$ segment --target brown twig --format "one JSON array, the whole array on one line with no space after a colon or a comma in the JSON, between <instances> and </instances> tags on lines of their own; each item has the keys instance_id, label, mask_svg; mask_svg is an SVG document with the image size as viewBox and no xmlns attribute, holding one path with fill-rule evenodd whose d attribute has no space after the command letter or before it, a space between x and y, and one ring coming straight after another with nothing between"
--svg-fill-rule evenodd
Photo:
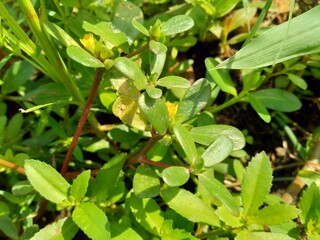
<instances>
[{"instance_id":1,"label":"brown twig","mask_svg":"<svg viewBox=\"0 0 320 240\"><path fill-rule=\"evenodd\" d=\"M75 148L87 118L90 112L91 107L96 94L99 86L104 76L106 70L103 68L97 68L96 71L92 87L88 98L86 102L85 107L83 111L77 126L77 128L67 153L65 157L61 171L61 173L64 177L66 175L68 166Z\"/></svg>"}]
</instances>

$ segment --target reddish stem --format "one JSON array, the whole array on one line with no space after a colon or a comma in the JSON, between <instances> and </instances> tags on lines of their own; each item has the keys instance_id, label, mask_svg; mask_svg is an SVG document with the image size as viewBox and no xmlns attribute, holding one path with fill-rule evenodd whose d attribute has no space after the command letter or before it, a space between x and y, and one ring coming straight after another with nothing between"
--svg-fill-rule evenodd
<instances>
[{"instance_id":1,"label":"reddish stem","mask_svg":"<svg viewBox=\"0 0 320 240\"><path fill-rule=\"evenodd\" d=\"M89 96L87 100L83 111L77 126L76 130L69 148L64 160L63 165L61 169L61 173L64 177L65 176L67 172L68 166L81 133L87 118L90 112L91 107L96 94L99 86L103 78L105 73L105 69L103 68L97 68L96 71L92 87Z\"/></svg>"}]
</instances>

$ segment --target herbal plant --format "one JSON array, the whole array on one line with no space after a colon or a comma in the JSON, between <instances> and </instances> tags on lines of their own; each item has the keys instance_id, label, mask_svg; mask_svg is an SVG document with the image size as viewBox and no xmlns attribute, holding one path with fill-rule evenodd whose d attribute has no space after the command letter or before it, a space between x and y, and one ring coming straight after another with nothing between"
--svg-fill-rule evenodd
<instances>
[{"instance_id":1,"label":"herbal plant","mask_svg":"<svg viewBox=\"0 0 320 240\"><path fill-rule=\"evenodd\" d=\"M0 229L5 236L14 239L72 239L81 232L93 239L289 239L300 239L300 229L295 220L299 215L304 233L311 239L319 235L317 198L319 189L310 176L306 178L309 185L297 206L285 204L282 199L270 193L272 181L272 167L267 155L263 152L253 156L245 169L242 164L247 157L244 151L245 138L242 132L233 126L217 124L212 115L240 101L248 101L264 121L271 122L271 115L280 120L280 115L269 114L268 109L283 112L298 110L301 106L299 98L284 88L283 80L277 78L275 88L259 89L270 79L285 75L297 88L307 89L306 83L297 72L305 69L309 62L300 63L295 59L283 63L283 69L279 71L274 67L258 69L294 57L318 52L319 42L309 49L296 48L287 50L280 45L281 40L295 41L296 32L281 35L287 24L275 27L246 45L233 57L222 63L212 58L205 59L206 76L193 82L172 72L172 66L178 61L177 55L196 43L198 35L206 39L208 32L217 33L217 29L223 29L222 35L215 35L220 39L223 53L228 51L228 34L241 25L233 24L239 17L244 24L248 19L243 14L248 8L241 8L235 11L233 17L219 26L219 21L237 5L239 1L188 1L154 17L152 7L169 6L169 2L146 4L142 1L127 2L65 1L53 1L36 3L26 0L20 0L18 5L0 3L1 23L1 42L5 56L0 63L5 72L1 84L2 97L0 123L1 165L7 168L3 181L10 181L10 188L1 190ZM247 52L259 54L254 49L267 47L268 41L260 42L263 36L279 37L271 44L275 49L258 62L253 54L247 59ZM242 70L243 86L240 92L234 86L227 68L254 68L254 70ZM222 182L226 173L241 183L241 191L231 193ZM307 19L314 19L319 6L294 19L291 24L301 24ZM232 96L219 106L213 105L220 91ZM15 103L22 112L9 116L9 101ZM190 63L181 62L175 69L180 74ZM316 25L304 30L306 35L315 30ZM317 60L315 55L310 57L314 66ZM279 57L273 53L281 47ZM96 160L87 161L88 155Z\"/></svg>"}]
</instances>

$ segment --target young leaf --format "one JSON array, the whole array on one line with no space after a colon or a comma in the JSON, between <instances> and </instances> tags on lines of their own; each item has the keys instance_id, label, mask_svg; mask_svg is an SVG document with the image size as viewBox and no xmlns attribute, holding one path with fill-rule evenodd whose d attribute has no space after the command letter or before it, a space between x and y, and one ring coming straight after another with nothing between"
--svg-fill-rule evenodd
<instances>
[{"instance_id":1,"label":"young leaf","mask_svg":"<svg viewBox=\"0 0 320 240\"><path fill-rule=\"evenodd\" d=\"M144 198L142 199L137 197L131 192L130 194L129 192L128 205L133 215L134 216L136 221L144 228L151 233L156 235L159 236L161 235L161 228L163 224L164 220L162 213L160 208L154 199L148 198Z\"/></svg>"},{"instance_id":2,"label":"young leaf","mask_svg":"<svg viewBox=\"0 0 320 240\"><path fill-rule=\"evenodd\" d=\"M186 89L190 87L190 83L187 79L177 76L167 76L162 78L157 81L157 85L160 86L165 87L169 89L174 88L186 88Z\"/></svg>"},{"instance_id":3,"label":"young leaf","mask_svg":"<svg viewBox=\"0 0 320 240\"><path fill-rule=\"evenodd\" d=\"M141 90L145 88L147 82L147 78L137 64L130 59L128 58L123 57L119 57L115 59L115 67L128 78L134 81L134 83L135 87L139 90Z\"/></svg>"},{"instance_id":4,"label":"young leaf","mask_svg":"<svg viewBox=\"0 0 320 240\"><path fill-rule=\"evenodd\" d=\"M166 59L166 57L167 47L163 44L162 43L151 40L149 43L149 50L150 48L149 56L150 70L151 74L157 73L157 76L160 76L162 72Z\"/></svg>"},{"instance_id":5,"label":"young leaf","mask_svg":"<svg viewBox=\"0 0 320 240\"><path fill-rule=\"evenodd\" d=\"M214 197L218 199L226 208L227 210L235 216L239 216L240 213L240 209L235 200L225 186L219 181L213 177L209 177L204 174L200 174L199 177L200 184L204 186L207 191Z\"/></svg>"},{"instance_id":6,"label":"young leaf","mask_svg":"<svg viewBox=\"0 0 320 240\"><path fill-rule=\"evenodd\" d=\"M51 166L43 162L35 160L25 160L25 171L28 179L34 188L44 197L50 201L56 203L60 203L67 199L68 190L70 186L68 182Z\"/></svg>"},{"instance_id":7,"label":"young leaf","mask_svg":"<svg viewBox=\"0 0 320 240\"><path fill-rule=\"evenodd\" d=\"M261 119L268 123L271 121L271 117L268 111L264 105L260 102L258 98L254 95L250 93L247 93L247 96L250 104L256 112L257 112Z\"/></svg>"},{"instance_id":8,"label":"young leaf","mask_svg":"<svg viewBox=\"0 0 320 240\"><path fill-rule=\"evenodd\" d=\"M187 157L186 160L190 165L193 165L195 162L197 158L197 152L196 147L194 141L192 137L186 128L180 124L176 124L173 126L173 130L176 137Z\"/></svg>"},{"instance_id":9,"label":"young leaf","mask_svg":"<svg viewBox=\"0 0 320 240\"><path fill-rule=\"evenodd\" d=\"M270 162L268 156L264 153L266 152L262 152L253 157L249 164L244 173L242 184L241 196L243 205L244 212L244 216L255 214L265 199L267 194L269 193L272 181L272 170Z\"/></svg>"},{"instance_id":10,"label":"young leaf","mask_svg":"<svg viewBox=\"0 0 320 240\"><path fill-rule=\"evenodd\" d=\"M91 172L90 170L85 170L87 171L83 171L80 175L78 175L71 186L71 197L72 195L75 199L75 201L81 201L85 195L87 191L88 186Z\"/></svg>"},{"instance_id":11,"label":"young leaf","mask_svg":"<svg viewBox=\"0 0 320 240\"><path fill-rule=\"evenodd\" d=\"M166 132L170 124L168 110L165 104L162 99L153 99L149 97L147 93L142 93L138 100L138 104L141 111L152 126L160 135L164 135Z\"/></svg>"},{"instance_id":12,"label":"young leaf","mask_svg":"<svg viewBox=\"0 0 320 240\"><path fill-rule=\"evenodd\" d=\"M221 90L234 96L238 95L237 94L237 91L233 84L231 77L227 70L218 70L214 68L219 64L217 63L219 62L212 58L206 58L205 61L205 65L208 72L221 89Z\"/></svg>"},{"instance_id":13,"label":"young leaf","mask_svg":"<svg viewBox=\"0 0 320 240\"><path fill-rule=\"evenodd\" d=\"M203 158L204 162L204 166L208 168L213 166L221 162L229 156L233 149L233 141L228 137L224 135L221 135L210 145L208 147L201 156Z\"/></svg>"},{"instance_id":14,"label":"young leaf","mask_svg":"<svg viewBox=\"0 0 320 240\"><path fill-rule=\"evenodd\" d=\"M78 226L68 217L68 218L59 219L59 220L53 223L47 225L34 235L31 239L32 240L54 239L73 239L76 234L78 230Z\"/></svg>"},{"instance_id":15,"label":"young leaf","mask_svg":"<svg viewBox=\"0 0 320 240\"><path fill-rule=\"evenodd\" d=\"M192 18L186 15L178 15L169 19L169 20L162 24L161 31L166 35L172 35L186 31L193 27L194 23Z\"/></svg>"},{"instance_id":16,"label":"young leaf","mask_svg":"<svg viewBox=\"0 0 320 240\"><path fill-rule=\"evenodd\" d=\"M134 176L133 181L133 191L136 196L140 198L150 198L154 197L158 195L160 190L160 182L159 178L153 169L148 165L139 165Z\"/></svg>"},{"instance_id":17,"label":"young leaf","mask_svg":"<svg viewBox=\"0 0 320 240\"><path fill-rule=\"evenodd\" d=\"M233 56L217 66L217 68L244 69L249 68L258 68L282 62L296 57L313 53L320 52L320 18L318 17L320 10L320 5L292 19L290 23L290 27L287 34L288 22L284 23L272 28L253 40ZM311 23L306 25L306 22Z\"/></svg>"},{"instance_id":18,"label":"young leaf","mask_svg":"<svg viewBox=\"0 0 320 240\"><path fill-rule=\"evenodd\" d=\"M286 223L297 217L300 212L300 210L294 207L294 206L282 204L275 204L277 205L273 205L262 208L264 209L259 210L257 215L249 218L249 222L253 224L268 225L278 225Z\"/></svg>"},{"instance_id":19,"label":"young leaf","mask_svg":"<svg viewBox=\"0 0 320 240\"><path fill-rule=\"evenodd\" d=\"M132 24L134 27L135 28L141 33L149 37L149 31L138 21L134 18L133 17L131 24L132 22Z\"/></svg>"},{"instance_id":20,"label":"young leaf","mask_svg":"<svg viewBox=\"0 0 320 240\"><path fill-rule=\"evenodd\" d=\"M89 202L84 202L77 206L74 210L72 214L72 218L73 220L85 234L91 238L91 239L96 240L106 239L107 240L111 239L110 228L109 222L107 217L103 211L94 204Z\"/></svg>"},{"instance_id":21,"label":"young leaf","mask_svg":"<svg viewBox=\"0 0 320 240\"><path fill-rule=\"evenodd\" d=\"M210 97L211 92L211 88L209 83L205 78L197 80L189 89L188 89L180 103L177 110L176 117L176 122L182 123L190 119L196 115L202 109L206 106Z\"/></svg>"},{"instance_id":22,"label":"young leaf","mask_svg":"<svg viewBox=\"0 0 320 240\"><path fill-rule=\"evenodd\" d=\"M227 206L223 205L219 207L218 207L216 211L216 213L219 217L221 221L222 221L227 225L233 228L239 228L243 226L244 225L243 218L242 214L241 214L238 216L233 215L226 207ZM240 213L242 213L241 211Z\"/></svg>"},{"instance_id":23,"label":"young leaf","mask_svg":"<svg viewBox=\"0 0 320 240\"><path fill-rule=\"evenodd\" d=\"M153 99L159 99L162 95L162 90L153 86L146 86L146 91L149 97Z\"/></svg>"},{"instance_id":24,"label":"young leaf","mask_svg":"<svg viewBox=\"0 0 320 240\"><path fill-rule=\"evenodd\" d=\"M288 78L297 86L304 90L306 90L308 86L307 82L302 78L296 75L291 73L287 73Z\"/></svg>"},{"instance_id":25,"label":"young leaf","mask_svg":"<svg viewBox=\"0 0 320 240\"><path fill-rule=\"evenodd\" d=\"M205 126L197 127L190 129L190 133L194 140L196 142L207 146L211 144L219 137L223 135L224 135L230 138L233 142L233 151L239 150L243 148L245 145L245 139L242 132L238 129L232 126L226 125L209 125Z\"/></svg>"},{"instance_id":26,"label":"young leaf","mask_svg":"<svg viewBox=\"0 0 320 240\"><path fill-rule=\"evenodd\" d=\"M287 112L292 112L300 109L302 105L302 104L298 97L290 92L280 89L274 89L270 88L268 89L264 89L256 91L252 94L267 108L278 111Z\"/></svg>"},{"instance_id":27,"label":"young leaf","mask_svg":"<svg viewBox=\"0 0 320 240\"><path fill-rule=\"evenodd\" d=\"M119 174L122 168L126 158L126 154L122 153L117 155L105 164L100 170L97 175L95 180L92 184L92 192L91 194L92 198L103 201L111 195L115 187L118 180Z\"/></svg>"},{"instance_id":28,"label":"young leaf","mask_svg":"<svg viewBox=\"0 0 320 240\"><path fill-rule=\"evenodd\" d=\"M175 187L169 187L161 190L160 194L163 199L168 205L172 209L184 217L193 222L207 223L213 226L219 226L219 219L212 208L207 205L199 198L190 192L186 190Z\"/></svg>"},{"instance_id":29,"label":"young leaf","mask_svg":"<svg viewBox=\"0 0 320 240\"><path fill-rule=\"evenodd\" d=\"M188 169L182 166L173 166L171 167L165 168L162 172L162 177L165 183L166 183L171 187L177 187L182 185L186 183L189 179L190 174L189 173Z\"/></svg>"},{"instance_id":30,"label":"young leaf","mask_svg":"<svg viewBox=\"0 0 320 240\"><path fill-rule=\"evenodd\" d=\"M88 67L95 68L104 68L104 64L99 60L82 48L78 46L72 45L71 45L67 47L67 53L70 58L83 65Z\"/></svg>"}]
</instances>

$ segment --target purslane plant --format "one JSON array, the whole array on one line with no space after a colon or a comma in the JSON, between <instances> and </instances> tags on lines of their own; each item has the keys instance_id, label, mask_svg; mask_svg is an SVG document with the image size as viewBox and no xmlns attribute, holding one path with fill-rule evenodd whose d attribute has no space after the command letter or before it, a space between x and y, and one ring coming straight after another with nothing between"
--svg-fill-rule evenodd
<instances>
[{"instance_id":1,"label":"purslane plant","mask_svg":"<svg viewBox=\"0 0 320 240\"><path fill-rule=\"evenodd\" d=\"M245 139L242 132L233 126L216 124L211 114L246 98L266 123L271 120L266 108L283 111L283 105L290 103L292 112L300 107L300 102L293 94L281 89L256 90L264 80L259 71L245 72L243 90L238 94L227 71L218 69L225 66L211 58L206 59L207 76L192 83L185 78L171 74L167 67L168 59L181 46L179 40L190 39L190 31L197 23L194 14L201 9L209 13L214 9L217 17L222 16L232 9L238 1L212 1L211 5L204 2L189 2L172 11L155 21L144 22L143 12L138 6L130 2L120 1L104 5L94 1L55 1L48 3L41 1L41 15L38 16L31 1L21 0L19 4L31 31L28 36L1 2L0 11L4 23L1 27L4 46L25 61L30 63L55 82L43 81L35 92L26 92L24 113L38 114L51 124L58 137L66 139L67 135L52 115L64 116L69 112L58 108L73 103L83 109L76 129L73 138L66 140L64 144L70 146L64 160L57 163L62 166L60 173L48 163L49 159L34 160L25 154L14 164L23 166L28 181L18 182L19 188L12 192L2 191L1 195L10 203L1 202L0 228L4 234L13 239L51 239L55 237L71 239L81 230L91 239L187 239L227 237L238 239L290 239L299 237L298 228L293 220L301 213L295 206L284 204L280 198L269 193L272 180L272 168L267 155L263 152L253 157L245 171L233 168L242 186L241 193L230 193L219 176L219 168L223 162L232 160L245 145ZM306 205L316 199L319 189L313 184L301 201L303 222L310 234L314 234L315 220ZM60 219L39 230L30 215L39 215L48 205L55 204L51 207L66 214ZM11 219L10 206L15 202L27 207L32 201L39 202L39 211L30 209L22 214L28 221L23 225ZM88 152L106 151L108 157L102 156L102 161L90 165L83 161L79 147L81 140L90 142L91 146L85 146ZM118 117L122 122L103 126L98 123L95 116L94 107ZM219 89L235 97L220 106L212 107ZM81 137L87 117L95 135L95 141ZM18 80L11 91L8 77L3 83L2 93L7 95L18 90ZM55 95L45 98L47 86L56 91ZM44 127L39 126L34 133L44 138ZM22 115L18 114L12 126L19 122L22 126ZM109 14L102 15L98 8L103 5ZM14 154L7 151L6 158L18 159ZM67 171L70 163L80 172ZM7 118L1 117L0 122L3 127L7 125ZM275 96L284 104L276 104L271 101ZM61 142L50 143L57 148ZM41 201L37 192L45 199ZM25 231L19 236L21 227ZM76 176L73 181L65 180ZM83 96L88 96L86 104ZM188 185L197 186L193 190ZM100 101L94 98L97 93ZM312 207L317 208L315 202Z\"/></svg>"}]
</instances>

